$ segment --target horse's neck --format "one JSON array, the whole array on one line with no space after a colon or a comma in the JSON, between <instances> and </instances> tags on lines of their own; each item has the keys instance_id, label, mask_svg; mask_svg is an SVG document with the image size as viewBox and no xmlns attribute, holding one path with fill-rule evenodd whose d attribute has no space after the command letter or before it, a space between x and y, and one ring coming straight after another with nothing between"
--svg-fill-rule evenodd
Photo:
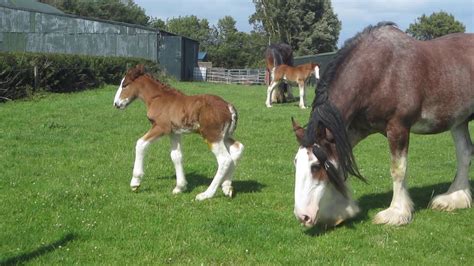
<instances>
[{"instance_id":1,"label":"horse's neck","mask_svg":"<svg viewBox=\"0 0 474 266\"><path fill-rule=\"evenodd\" d=\"M163 97L164 96L170 94L181 94L175 90L171 88L165 84L155 80L145 75L143 85L140 89L139 96L146 104L148 107L151 103L151 102Z\"/></svg>"}]
</instances>

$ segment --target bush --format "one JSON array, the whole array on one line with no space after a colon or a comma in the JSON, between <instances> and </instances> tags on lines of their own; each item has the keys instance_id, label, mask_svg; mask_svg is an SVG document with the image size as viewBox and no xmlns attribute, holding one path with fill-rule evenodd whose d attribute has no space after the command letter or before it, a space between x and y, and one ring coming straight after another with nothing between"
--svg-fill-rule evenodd
<instances>
[{"instance_id":1,"label":"bush","mask_svg":"<svg viewBox=\"0 0 474 266\"><path fill-rule=\"evenodd\" d=\"M160 75L161 71L157 63L146 59L123 57L105 57L78 55L33 53L10 53L0 52L0 101L11 100L27 97L38 92L73 92L98 87L104 84L118 84L123 76L127 68L139 64L145 64L147 71L155 75ZM35 65L37 68L37 77L35 82L34 69Z\"/></svg>"}]
</instances>

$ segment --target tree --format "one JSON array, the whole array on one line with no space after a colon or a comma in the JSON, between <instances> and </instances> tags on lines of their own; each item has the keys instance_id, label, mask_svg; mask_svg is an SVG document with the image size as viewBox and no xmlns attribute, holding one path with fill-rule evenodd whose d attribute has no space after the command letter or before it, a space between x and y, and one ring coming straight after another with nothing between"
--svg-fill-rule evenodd
<instances>
[{"instance_id":1,"label":"tree","mask_svg":"<svg viewBox=\"0 0 474 266\"><path fill-rule=\"evenodd\" d=\"M421 40L428 40L442 36L451 33L461 32L465 32L465 26L459 21L455 20L454 16L443 11L432 13L429 17L424 14L420 17L418 17L416 23L410 24L406 32L415 38Z\"/></svg>"},{"instance_id":2,"label":"tree","mask_svg":"<svg viewBox=\"0 0 474 266\"><path fill-rule=\"evenodd\" d=\"M200 45L200 49L204 51L212 44L213 40L212 30L207 19L200 19L193 15L189 16L174 18L168 19L166 23L166 30L172 33L180 35L199 41Z\"/></svg>"},{"instance_id":3,"label":"tree","mask_svg":"<svg viewBox=\"0 0 474 266\"><path fill-rule=\"evenodd\" d=\"M145 26L148 25L150 18L145 13L144 9L135 4L133 0L129 0L127 4L122 3L120 0L97 0L93 1L89 0L40 0L40 2L52 5L64 12L75 15L93 18L136 24Z\"/></svg>"},{"instance_id":4,"label":"tree","mask_svg":"<svg viewBox=\"0 0 474 266\"><path fill-rule=\"evenodd\" d=\"M167 30L166 22L158 18L150 18L150 20L148 24L148 26L161 30Z\"/></svg>"},{"instance_id":5,"label":"tree","mask_svg":"<svg viewBox=\"0 0 474 266\"><path fill-rule=\"evenodd\" d=\"M256 30L264 30L268 38L270 43L283 42L288 43L294 50L296 55L303 55L334 51L337 47L338 38L341 27L341 23L333 11L330 0L253 0L256 10L249 20Z\"/></svg>"}]
</instances>

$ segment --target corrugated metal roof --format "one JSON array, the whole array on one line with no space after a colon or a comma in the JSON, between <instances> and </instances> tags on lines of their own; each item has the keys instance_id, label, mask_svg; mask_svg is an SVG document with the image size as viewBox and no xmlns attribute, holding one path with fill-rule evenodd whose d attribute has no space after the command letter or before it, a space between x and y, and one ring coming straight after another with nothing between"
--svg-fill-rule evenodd
<instances>
[{"instance_id":1,"label":"corrugated metal roof","mask_svg":"<svg viewBox=\"0 0 474 266\"><path fill-rule=\"evenodd\" d=\"M0 4L6 6L15 8L19 8L31 10L48 13L60 14L64 14L63 12L56 8L47 4L41 3L35 0L0 0Z\"/></svg>"}]
</instances>

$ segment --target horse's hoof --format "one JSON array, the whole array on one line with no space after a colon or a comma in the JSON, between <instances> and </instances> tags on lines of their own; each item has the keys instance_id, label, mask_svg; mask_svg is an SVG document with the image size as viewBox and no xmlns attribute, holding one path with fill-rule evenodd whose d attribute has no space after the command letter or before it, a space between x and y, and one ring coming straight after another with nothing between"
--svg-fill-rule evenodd
<instances>
[{"instance_id":1,"label":"horse's hoof","mask_svg":"<svg viewBox=\"0 0 474 266\"><path fill-rule=\"evenodd\" d=\"M139 185L137 186L131 186L132 193L133 192L138 192L138 190L140 186Z\"/></svg>"},{"instance_id":2,"label":"horse's hoof","mask_svg":"<svg viewBox=\"0 0 474 266\"><path fill-rule=\"evenodd\" d=\"M395 208L391 207L387 209L380 212L374 217L373 222L375 224L385 224L397 226L405 225L411 222L412 219L412 215L411 211L407 210L401 210L397 208Z\"/></svg>"},{"instance_id":3,"label":"horse's hoof","mask_svg":"<svg viewBox=\"0 0 474 266\"><path fill-rule=\"evenodd\" d=\"M198 194L195 199L198 201L202 201L210 198L213 196L210 196L205 192Z\"/></svg>"},{"instance_id":4,"label":"horse's hoof","mask_svg":"<svg viewBox=\"0 0 474 266\"><path fill-rule=\"evenodd\" d=\"M470 208L472 200L469 191L459 190L454 192L441 194L433 198L433 199L430 203L430 208L437 210L444 211L452 211L456 209Z\"/></svg>"},{"instance_id":5,"label":"horse's hoof","mask_svg":"<svg viewBox=\"0 0 474 266\"><path fill-rule=\"evenodd\" d=\"M176 195L177 194L179 194L185 191L186 190L186 186L182 187L177 186L173 189L172 193Z\"/></svg>"},{"instance_id":6,"label":"horse's hoof","mask_svg":"<svg viewBox=\"0 0 474 266\"><path fill-rule=\"evenodd\" d=\"M271 108L273 106L271 105L266 105L267 108Z\"/></svg>"},{"instance_id":7,"label":"horse's hoof","mask_svg":"<svg viewBox=\"0 0 474 266\"><path fill-rule=\"evenodd\" d=\"M228 197L232 198L234 194L233 191L233 187L231 186L227 186L222 188L224 195L228 196Z\"/></svg>"}]
</instances>

